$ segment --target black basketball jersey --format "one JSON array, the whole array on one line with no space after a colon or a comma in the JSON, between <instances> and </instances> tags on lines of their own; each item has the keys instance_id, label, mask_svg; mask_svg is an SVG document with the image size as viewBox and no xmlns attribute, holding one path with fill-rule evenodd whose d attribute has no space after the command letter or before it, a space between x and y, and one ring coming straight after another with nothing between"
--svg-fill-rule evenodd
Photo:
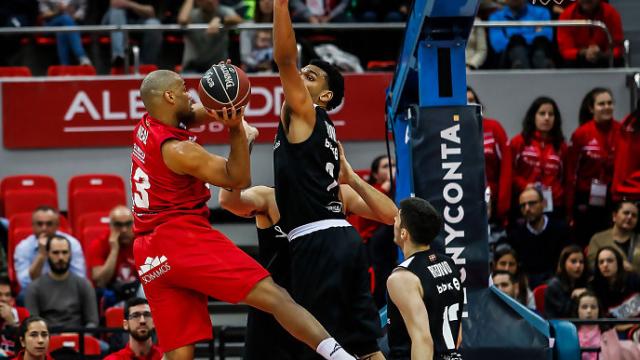
<instances>
[{"instance_id":1,"label":"black basketball jersey","mask_svg":"<svg viewBox=\"0 0 640 360\"><path fill-rule=\"evenodd\" d=\"M434 358L438 359L448 354L455 353L461 319L462 309L464 298L459 271L451 258L438 254L431 248L430 250L417 252L398 266L414 273L420 280L424 293L423 300L428 313L430 333L434 343ZM410 358L411 341L402 317L398 309L393 302L389 300L388 307L388 336L391 358Z\"/></svg>"},{"instance_id":2,"label":"black basketball jersey","mask_svg":"<svg viewBox=\"0 0 640 360\"><path fill-rule=\"evenodd\" d=\"M259 246L258 253L258 259L261 265L270 272L273 279L278 285L288 289L290 284L290 269L289 246L289 242L287 238L287 234L283 232L279 224L277 224L265 229L257 228L258 242Z\"/></svg>"},{"instance_id":3,"label":"black basketball jersey","mask_svg":"<svg viewBox=\"0 0 640 360\"><path fill-rule=\"evenodd\" d=\"M303 142L294 144L288 142L282 123L279 126L274 145L274 179L276 200L281 216L279 223L284 231L288 233L293 229L302 225L317 221L329 219L345 219L342 208L342 203L339 198L339 186L338 182L340 166L339 161L339 152L336 137L335 127L324 109L316 107L316 120L311 136Z\"/></svg>"}]
</instances>

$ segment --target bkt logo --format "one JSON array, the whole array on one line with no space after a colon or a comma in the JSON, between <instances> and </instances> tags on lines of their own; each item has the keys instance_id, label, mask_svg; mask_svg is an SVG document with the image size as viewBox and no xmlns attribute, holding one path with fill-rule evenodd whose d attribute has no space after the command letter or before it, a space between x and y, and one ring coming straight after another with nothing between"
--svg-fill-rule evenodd
<instances>
[{"instance_id":1,"label":"bkt logo","mask_svg":"<svg viewBox=\"0 0 640 360\"><path fill-rule=\"evenodd\" d=\"M438 294L440 294L449 290L453 290L453 285L450 283L442 283L444 284L436 285L437 287Z\"/></svg>"},{"instance_id":2,"label":"bkt logo","mask_svg":"<svg viewBox=\"0 0 640 360\"><path fill-rule=\"evenodd\" d=\"M138 273L142 280L147 284L171 270L169 263L168 264L167 259L164 255L160 257L154 257L156 258L147 257L144 265L140 266Z\"/></svg>"}]
</instances>

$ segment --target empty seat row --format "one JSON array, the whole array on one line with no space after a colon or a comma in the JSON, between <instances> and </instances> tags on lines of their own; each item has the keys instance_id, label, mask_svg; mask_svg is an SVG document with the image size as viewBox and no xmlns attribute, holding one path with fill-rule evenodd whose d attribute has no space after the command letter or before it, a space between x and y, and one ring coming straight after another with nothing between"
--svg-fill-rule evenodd
<instances>
[{"instance_id":1,"label":"empty seat row","mask_svg":"<svg viewBox=\"0 0 640 360\"><path fill-rule=\"evenodd\" d=\"M88 65L53 65L48 67L47 76L93 76L97 75L95 67ZM29 67L23 66L16 66L14 67L0 67L0 77L31 77L32 73ZM139 74L147 74L158 69L157 65L151 64L143 64L139 66ZM124 68L111 68L111 75L119 75L124 74ZM131 65L129 72L130 74L134 72L134 67Z\"/></svg>"}]
</instances>

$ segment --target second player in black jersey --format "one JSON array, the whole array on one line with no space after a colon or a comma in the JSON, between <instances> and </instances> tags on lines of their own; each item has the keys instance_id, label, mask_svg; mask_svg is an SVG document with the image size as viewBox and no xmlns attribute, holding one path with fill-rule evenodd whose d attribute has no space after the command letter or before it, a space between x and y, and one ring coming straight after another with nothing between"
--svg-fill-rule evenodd
<instances>
[{"instance_id":1,"label":"second player in black jersey","mask_svg":"<svg viewBox=\"0 0 640 360\"><path fill-rule=\"evenodd\" d=\"M458 341L461 335L461 318L464 296L459 271L451 258L436 252L429 246L442 228L442 219L439 213L425 200L418 198L409 198L402 201L394 226L394 240L402 249L405 259L393 272L386 283L390 299L388 306L388 336L390 351L390 359L396 360L449 359L460 359L457 349Z\"/></svg>"}]
</instances>

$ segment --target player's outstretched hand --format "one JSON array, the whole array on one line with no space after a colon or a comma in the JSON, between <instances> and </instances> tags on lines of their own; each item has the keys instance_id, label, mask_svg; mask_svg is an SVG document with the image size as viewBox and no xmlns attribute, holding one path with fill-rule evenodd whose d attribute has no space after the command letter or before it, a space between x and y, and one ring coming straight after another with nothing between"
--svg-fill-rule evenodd
<instances>
[{"instance_id":1,"label":"player's outstretched hand","mask_svg":"<svg viewBox=\"0 0 640 360\"><path fill-rule=\"evenodd\" d=\"M344 184L348 184L352 180L352 176L356 175L346 158L344 149L341 143L338 141L339 152L340 164L340 168L339 183Z\"/></svg>"},{"instance_id":2,"label":"player's outstretched hand","mask_svg":"<svg viewBox=\"0 0 640 360\"><path fill-rule=\"evenodd\" d=\"M206 110L212 118L229 128L236 128L242 125L242 121L244 116L244 107L238 108L233 106L229 108L225 107L219 112L211 110Z\"/></svg>"}]
</instances>

